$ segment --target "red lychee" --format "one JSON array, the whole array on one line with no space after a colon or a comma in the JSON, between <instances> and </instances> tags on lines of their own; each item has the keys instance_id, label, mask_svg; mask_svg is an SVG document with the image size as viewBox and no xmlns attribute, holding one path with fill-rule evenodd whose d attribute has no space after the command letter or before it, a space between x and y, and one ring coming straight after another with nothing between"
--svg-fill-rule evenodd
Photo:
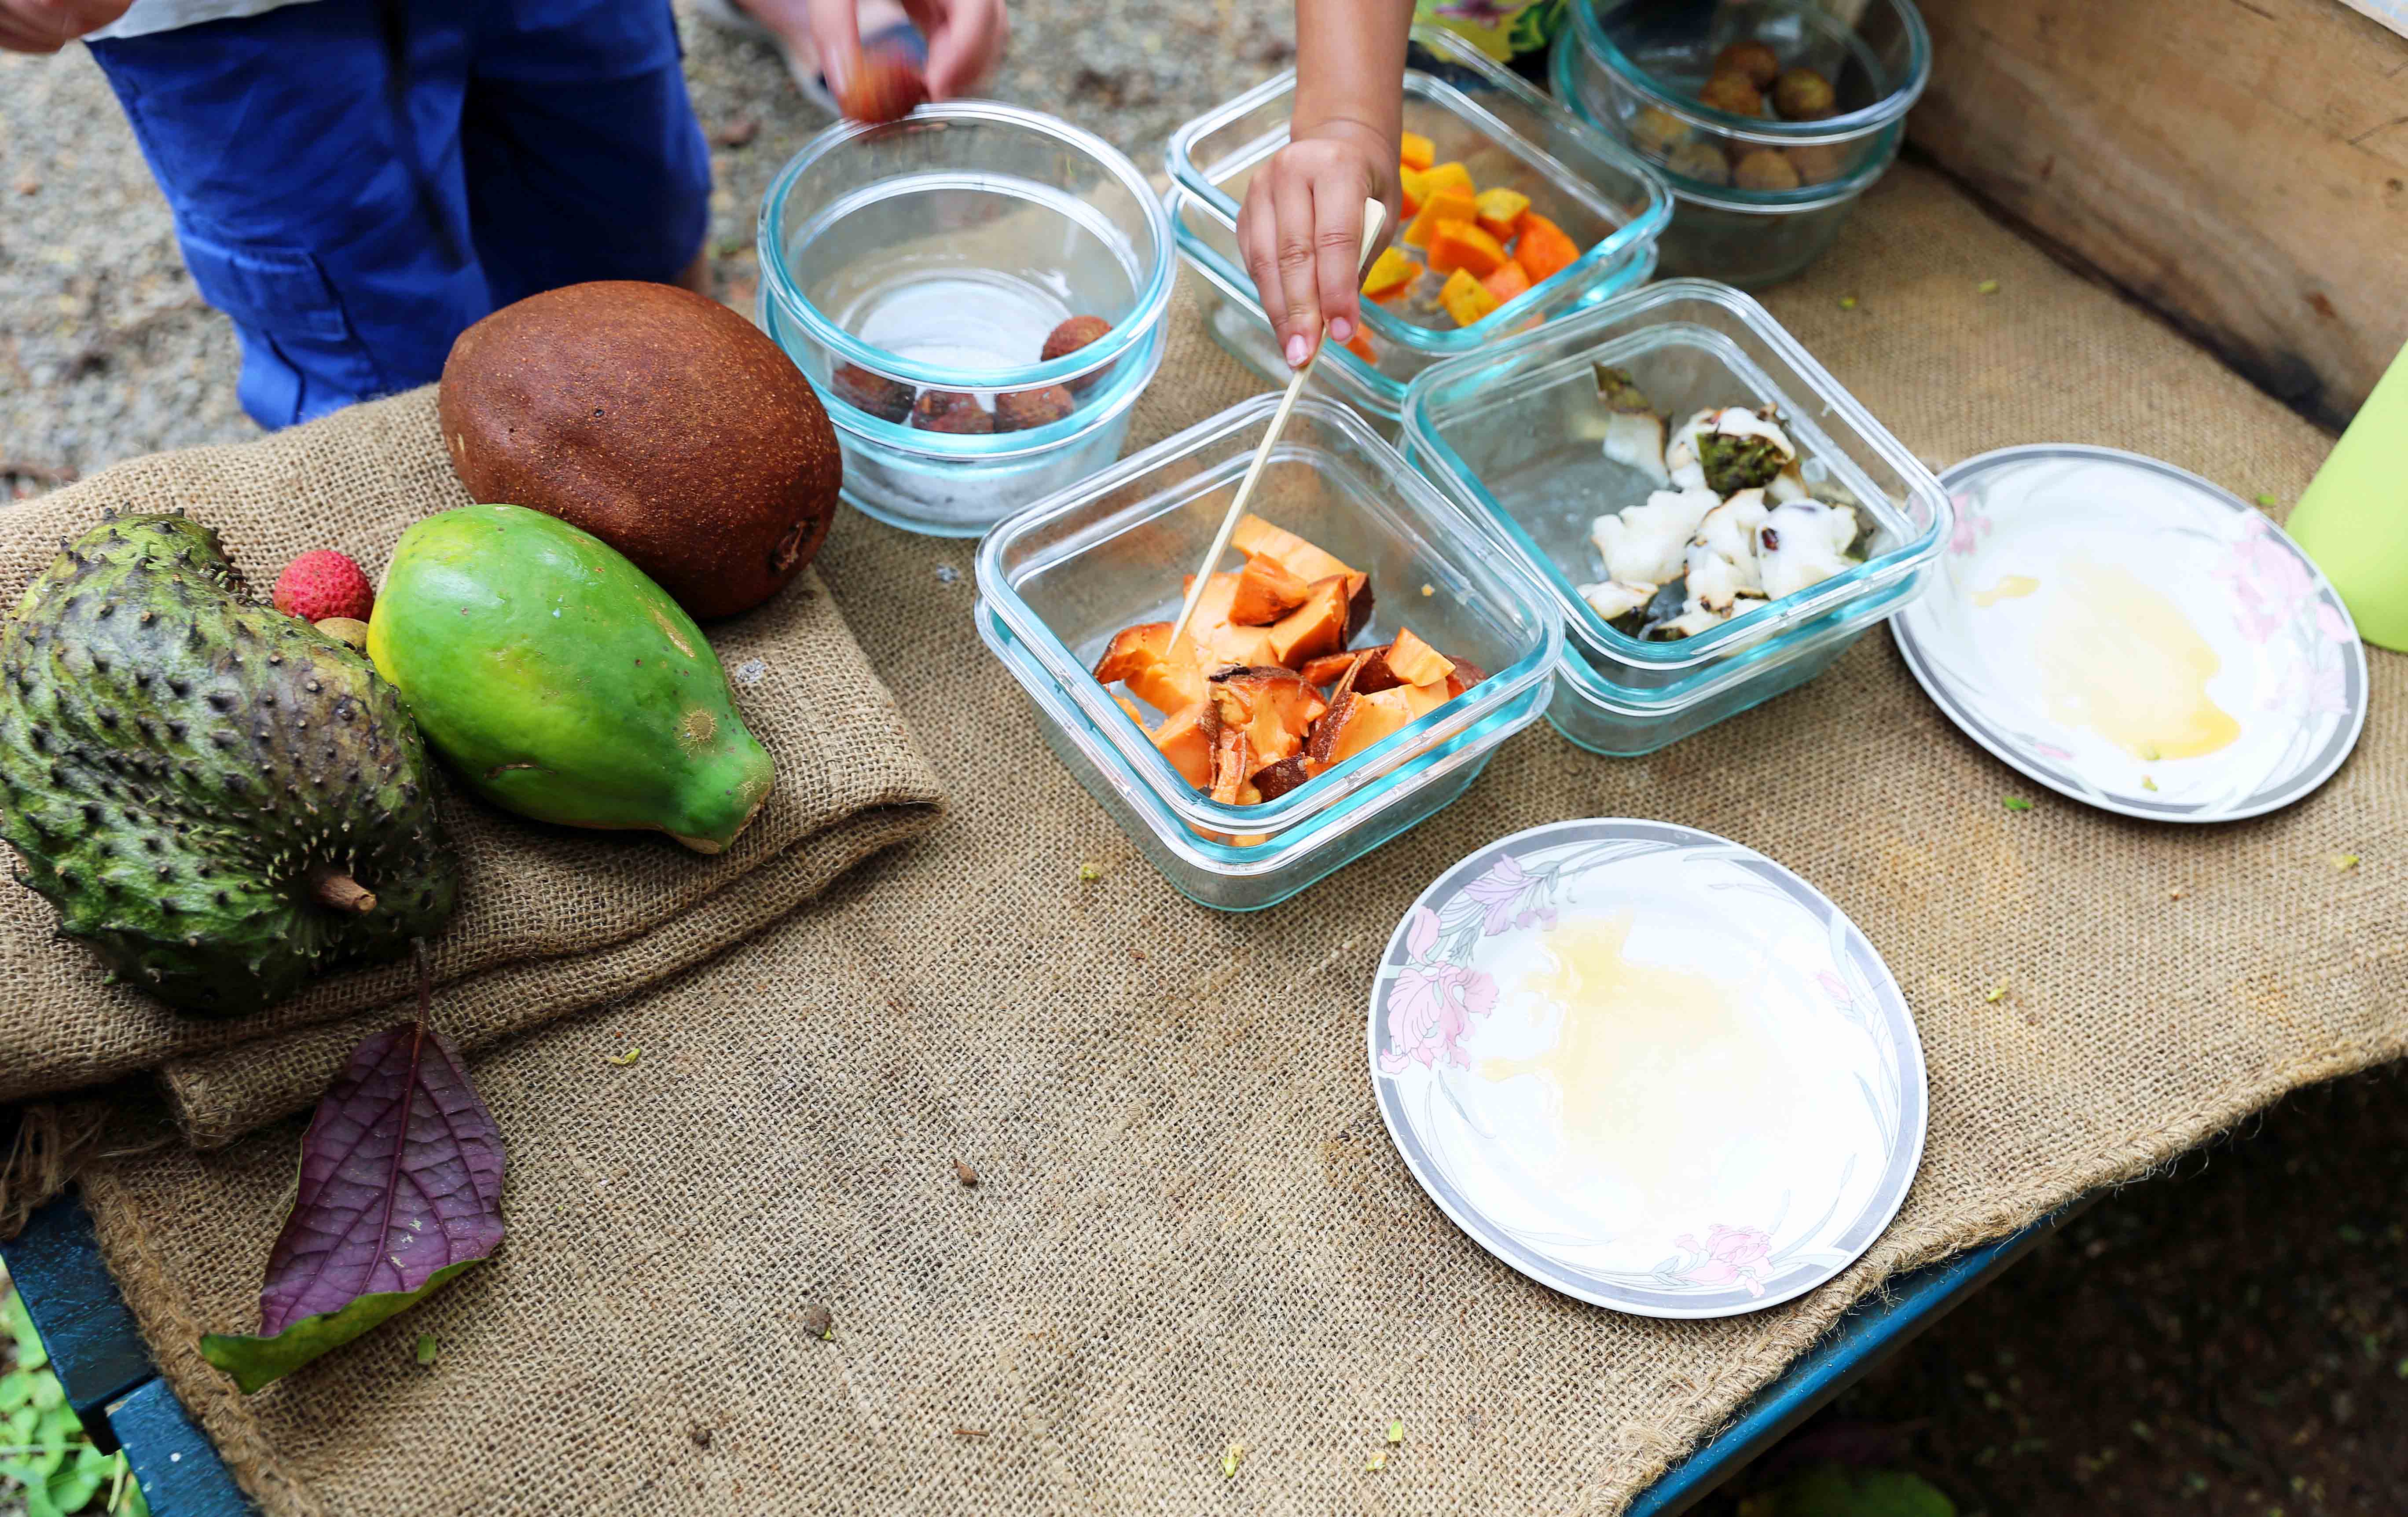
<instances>
[{"instance_id":1,"label":"red lychee","mask_svg":"<svg viewBox=\"0 0 2408 1517\"><path fill-rule=\"evenodd\" d=\"M366 622L371 612L375 594L366 575L352 559L335 550L316 550L300 554L282 570L275 584L271 600L279 611L314 623L333 617Z\"/></svg>"}]
</instances>

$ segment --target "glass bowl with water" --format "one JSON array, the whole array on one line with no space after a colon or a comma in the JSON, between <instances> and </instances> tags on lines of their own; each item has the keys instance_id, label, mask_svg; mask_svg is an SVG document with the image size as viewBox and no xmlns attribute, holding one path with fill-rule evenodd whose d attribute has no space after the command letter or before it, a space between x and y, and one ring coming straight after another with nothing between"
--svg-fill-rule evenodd
<instances>
[{"instance_id":1,"label":"glass bowl with water","mask_svg":"<svg viewBox=\"0 0 2408 1517\"><path fill-rule=\"evenodd\" d=\"M758 227L760 322L818 390L844 450L844 498L867 514L910 531L968 537L1116 459L1135 404L1159 365L1177 257L1166 209L1135 165L1096 136L1040 113L982 100L928 106L889 125L838 124L812 140L781 170L765 198ZM1050 362L1041 360L1048 335L1071 316L1097 317L1110 327L1097 340Z\"/></svg>"}]
</instances>

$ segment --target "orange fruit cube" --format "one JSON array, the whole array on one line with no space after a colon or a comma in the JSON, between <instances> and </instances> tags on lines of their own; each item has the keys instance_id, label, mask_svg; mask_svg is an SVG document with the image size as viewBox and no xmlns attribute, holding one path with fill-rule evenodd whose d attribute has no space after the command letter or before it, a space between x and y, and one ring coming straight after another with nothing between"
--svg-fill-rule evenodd
<instances>
[{"instance_id":1,"label":"orange fruit cube","mask_svg":"<svg viewBox=\"0 0 2408 1517\"><path fill-rule=\"evenodd\" d=\"M1581 253L1578 246L1551 220L1535 212L1526 212L1521 219L1519 234L1514 250L1514 256L1534 282L1541 282L1577 260Z\"/></svg>"},{"instance_id":2,"label":"orange fruit cube","mask_svg":"<svg viewBox=\"0 0 2408 1517\"><path fill-rule=\"evenodd\" d=\"M1358 330L1344 344L1345 350L1368 365L1376 365L1378 359L1377 351L1365 334Z\"/></svg>"},{"instance_id":3,"label":"orange fruit cube","mask_svg":"<svg viewBox=\"0 0 2408 1517\"><path fill-rule=\"evenodd\" d=\"M1429 169L1434 162L1434 144L1428 136L1407 131L1401 134L1399 157L1404 165L1418 170Z\"/></svg>"},{"instance_id":4,"label":"orange fruit cube","mask_svg":"<svg viewBox=\"0 0 2408 1517\"><path fill-rule=\"evenodd\" d=\"M1428 192L1425 176L1411 165L1400 164L1399 172L1403 216L1409 218L1414 216L1427 198Z\"/></svg>"},{"instance_id":5,"label":"orange fruit cube","mask_svg":"<svg viewBox=\"0 0 2408 1517\"><path fill-rule=\"evenodd\" d=\"M1435 228L1443 222L1476 223L1477 209L1473 195L1469 190L1450 187L1433 188L1403 235L1402 241L1409 247L1426 247Z\"/></svg>"},{"instance_id":6,"label":"orange fruit cube","mask_svg":"<svg viewBox=\"0 0 2408 1517\"><path fill-rule=\"evenodd\" d=\"M1519 262L1509 257L1481 281L1484 287L1500 305L1511 300L1531 288L1533 282Z\"/></svg>"},{"instance_id":7,"label":"orange fruit cube","mask_svg":"<svg viewBox=\"0 0 2408 1517\"><path fill-rule=\"evenodd\" d=\"M1430 233L1427 247L1429 267L1435 272L1451 273L1458 269L1468 270L1476 279L1491 274L1506 261L1507 254L1500 242L1472 221L1450 221L1441 222Z\"/></svg>"},{"instance_id":8,"label":"orange fruit cube","mask_svg":"<svg viewBox=\"0 0 2408 1517\"><path fill-rule=\"evenodd\" d=\"M1479 224L1500 241L1510 240L1517 234L1521 218L1531 203L1526 195L1510 189L1495 188L1481 193L1475 197Z\"/></svg>"},{"instance_id":9,"label":"orange fruit cube","mask_svg":"<svg viewBox=\"0 0 2408 1517\"><path fill-rule=\"evenodd\" d=\"M1500 303L1469 270L1457 268L1448 279L1440 294L1440 302L1461 327L1469 327L1495 310Z\"/></svg>"},{"instance_id":10,"label":"orange fruit cube","mask_svg":"<svg viewBox=\"0 0 2408 1517\"><path fill-rule=\"evenodd\" d=\"M1469 171L1459 162L1452 161L1432 165L1423 170L1425 180L1432 193L1447 188L1459 189L1467 198L1477 196L1477 190Z\"/></svg>"},{"instance_id":11,"label":"orange fruit cube","mask_svg":"<svg viewBox=\"0 0 2408 1517\"><path fill-rule=\"evenodd\" d=\"M1398 248L1390 247L1383 250L1374 262L1361 287L1362 294L1369 298L1378 299L1411 286L1420 277L1421 267L1412 257Z\"/></svg>"}]
</instances>

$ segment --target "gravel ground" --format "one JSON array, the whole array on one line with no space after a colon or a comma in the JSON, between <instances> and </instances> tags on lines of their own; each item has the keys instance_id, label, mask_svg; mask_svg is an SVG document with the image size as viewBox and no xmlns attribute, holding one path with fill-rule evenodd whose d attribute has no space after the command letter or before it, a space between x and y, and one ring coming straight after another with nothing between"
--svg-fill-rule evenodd
<instances>
[{"instance_id":1,"label":"gravel ground","mask_svg":"<svg viewBox=\"0 0 2408 1517\"><path fill-rule=\"evenodd\" d=\"M1707 1510L1780 1516L1772 1488L1785 1464L1830 1455L1920 1470L1969 1513L2084 1511L2271 1517L2408 1511L2407 1252L2398 1198L2408 1192L2408 1103L2396 1075L2304 1094L2266 1119L2262 1132L2185 1166L2185 1179L2153 1182L2103 1203L1888 1367ZM86 54L73 50L48 60L0 54L0 499L35 493L118 459L159 449L254 436L235 402L236 347L226 321L202 307L181 267L167 216L112 96ZM1070 117L1154 168L1172 126L1284 65L1290 55L1287 0L1231 0L1175 14L1160 0L1111 7L1110 29L1060 0L1013 0L1014 48L995 93ZM752 211L775 169L826 120L796 95L767 49L688 21L688 70L718 171L710 249L721 296L748 312L753 291Z\"/></svg>"},{"instance_id":2,"label":"gravel ground","mask_svg":"<svg viewBox=\"0 0 2408 1517\"><path fill-rule=\"evenodd\" d=\"M81 47L48 58L0 53L0 499L33 494L115 461L151 451L256 436L236 404L237 347L228 322L201 304L178 252L169 217L108 85ZM1283 0L1229 0L1176 10L1163 0L1112 6L1109 29L1095 25L1099 10L1054 0L1013 0L1011 50L993 93L1062 115L1111 140L1151 171L1175 125L1284 66L1292 55L1292 10ZM693 98L712 141L716 186L710 244L720 294L749 313L755 281L753 216L775 170L829 119L799 97L772 50L686 15L682 19Z\"/></svg>"}]
</instances>

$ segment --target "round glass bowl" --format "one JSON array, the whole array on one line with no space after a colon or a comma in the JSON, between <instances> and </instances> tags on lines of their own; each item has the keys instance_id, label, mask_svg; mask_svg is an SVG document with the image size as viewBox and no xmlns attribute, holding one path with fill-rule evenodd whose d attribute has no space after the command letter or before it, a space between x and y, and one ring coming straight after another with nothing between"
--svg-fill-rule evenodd
<instances>
[{"instance_id":1,"label":"round glass bowl","mask_svg":"<svg viewBox=\"0 0 2408 1517\"><path fill-rule=\"evenodd\" d=\"M1850 21L1837 13L1858 8L1782 0L1758 5L1672 6L1657 0L1571 0L1572 23L1557 39L1551 63L1554 92L1584 119L1606 129L1663 172L1676 198L1674 220L1659 241L1665 274L1711 278L1756 289L1799 273L1832 242L1858 196L1882 176L1899 150L1905 114L1928 84L1931 56L1928 31L1911 0L1870 0ZM1835 114L1816 120L1783 120L1768 105L1756 116L1715 109L1698 99L1723 48L1750 40L1764 42L1783 67L1811 67L1833 86Z\"/></svg>"},{"instance_id":2,"label":"round glass bowl","mask_svg":"<svg viewBox=\"0 0 2408 1517\"><path fill-rule=\"evenodd\" d=\"M844 451L844 498L867 514L909 531L967 537L1117 459L1134 405L1159 366L1178 256L1164 205L1132 163L1096 136L1044 114L979 100L925 107L889 125L838 124L812 139L781 172L766 195L758 224L759 322L819 391ZM1075 315L1099 317L1110 329L1093 343L1051 362L1039 361L1048 334Z\"/></svg>"}]
</instances>

